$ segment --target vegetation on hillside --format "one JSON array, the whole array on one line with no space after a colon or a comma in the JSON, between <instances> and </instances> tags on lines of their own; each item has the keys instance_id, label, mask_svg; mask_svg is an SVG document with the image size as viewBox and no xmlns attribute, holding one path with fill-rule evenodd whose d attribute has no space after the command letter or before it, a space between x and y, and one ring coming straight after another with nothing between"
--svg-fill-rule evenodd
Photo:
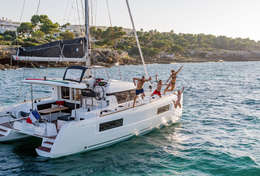
<instances>
[{"instance_id":1,"label":"vegetation on hillside","mask_svg":"<svg viewBox=\"0 0 260 176\"><path fill-rule=\"evenodd\" d=\"M209 51L221 49L228 50L241 50L245 51L260 50L260 41L257 42L249 39L235 38L231 38L223 36L219 36L200 34L177 34L173 31L169 32L159 32L155 30L147 31L140 30L138 34L145 57L154 57L163 54L173 54L181 56L189 56L192 51L197 50L208 52ZM18 36L16 36L16 32L8 31L0 35L0 45L12 45L33 46L57 40L71 39L75 38L75 34L65 30L69 24L62 25L62 26L57 23L52 22L47 15L35 15L31 18L31 22L22 22L17 31ZM126 51L132 56L138 56L138 50L133 33L120 27L110 27L103 29L96 27L91 27L90 30L92 41L96 41L91 45L95 48L109 48L121 51Z\"/></svg>"},{"instance_id":2,"label":"vegetation on hillside","mask_svg":"<svg viewBox=\"0 0 260 176\"><path fill-rule=\"evenodd\" d=\"M68 24L61 26L57 23L52 22L47 15L35 15L31 17L31 22L25 22L21 23L19 27L17 29L17 33L12 31L7 31L2 34L0 34L0 45L14 45L29 46L33 46L57 40L61 40L72 39L75 37L74 33L65 30L65 29Z\"/></svg>"}]
</instances>

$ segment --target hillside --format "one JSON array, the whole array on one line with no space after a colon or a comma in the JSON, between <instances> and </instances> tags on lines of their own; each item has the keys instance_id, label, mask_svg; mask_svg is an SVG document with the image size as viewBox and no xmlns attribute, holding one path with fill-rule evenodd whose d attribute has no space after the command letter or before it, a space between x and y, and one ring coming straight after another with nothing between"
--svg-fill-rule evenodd
<instances>
[{"instance_id":1,"label":"hillside","mask_svg":"<svg viewBox=\"0 0 260 176\"><path fill-rule=\"evenodd\" d=\"M156 30L146 31L140 30L138 33L144 56L147 63L160 63L183 62L206 62L223 60L224 61L260 61L260 43L249 39L235 38L231 38L223 36L219 36L200 34L186 34L180 33L178 34L173 31L167 32L159 32ZM47 15L34 15L30 22L21 23L20 27L18 27L18 36L16 36L16 32L8 31L0 35L0 45L5 45L5 47L0 48L0 64L7 64L11 53L14 53L13 45L17 45L26 47L38 45L58 40L63 40L72 39L78 36L69 31L64 31L69 24L61 25L52 22ZM136 64L140 63L139 53L136 44L135 38L132 32L121 27L91 27L90 29L92 48L94 51L92 57L94 62L99 62L100 56L102 54L102 63L105 65L112 65L118 62L122 64Z\"/></svg>"}]
</instances>

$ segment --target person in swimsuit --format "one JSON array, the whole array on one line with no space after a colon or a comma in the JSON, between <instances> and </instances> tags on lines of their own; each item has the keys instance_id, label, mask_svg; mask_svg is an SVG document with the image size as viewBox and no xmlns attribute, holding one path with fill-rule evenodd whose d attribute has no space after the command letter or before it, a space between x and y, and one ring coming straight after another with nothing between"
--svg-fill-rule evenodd
<instances>
[{"instance_id":1,"label":"person in swimsuit","mask_svg":"<svg viewBox=\"0 0 260 176\"><path fill-rule=\"evenodd\" d=\"M158 75L156 75L156 77L157 87L151 95L151 96L155 95L159 95L157 96L161 97L161 93L162 85L163 85L162 80L158 80Z\"/></svg>"},{"instance_id":2,"label":"person in swimsuit","mask_svg":"<svg viewBox=\"0 0 260 176\"><path fill-rule=\"evenodd\" d=\"M174 70L171 70L171 75L167 81L168 84L165 90L164 89L164 94L166 94L166 92L173 91L174 90L177 76L178 73L182 70L183 66L181 66L176 73Z\"/></svg>"},{"instance_id":3,"label":"person in swimsuit","mask_svg":"<svg viewBox=\"0 0 260 176\"><path fill-rule=\"evenodd\" d=\"M135 107L136 100L139 95L141 94L143 100L144 96L145 96L143 87L144 83L151 80L151 77L148 78L150 79L145 79L145 78L143 75L141 79L139 78L133 78L134 85L136 86L136 94L134 98L133 108L134 107ZM136 85L136 81L138 81L137 83L137 87Z\"/></svg>"},{"instance_id":4,"label":"person in swimsuit","mask_svg":"<svg viewBox=\"0 0 260 176\"><path fill-rule=\"evenodd\" d=\"M181 107L181 102L180 104L181 96L182 92L183 94L184 88L183 86L182 90L178 90L177 93L177 100L175 101L173 101L175 109L179 106L180 109Z\"/></svg>"}]
</instances>

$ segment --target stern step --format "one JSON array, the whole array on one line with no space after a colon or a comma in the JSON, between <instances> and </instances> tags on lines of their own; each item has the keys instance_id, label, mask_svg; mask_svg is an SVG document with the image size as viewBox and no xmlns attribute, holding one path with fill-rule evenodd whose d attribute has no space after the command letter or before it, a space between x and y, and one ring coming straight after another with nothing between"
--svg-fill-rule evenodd
<instances>
[{"instance_id":1,"label":"stern step","mask_svg":"<svg viewBox=\"0 0 260 176\"><path fill-rule=\"evenodd\" d=\"M51 148L40 146L36 149L46 152L50 152L51 150Z\"/></svg>"},{"instance_id":2,"label":"stern step","mask_svg":"<svg viewBox=\"0 0 260 176\"><path fill-rule=\"evenodd\" d=\"M46 144L53 145L55 143L48 141L43 142Z\"/></svg>"},{"instance_id":3,"label":"stern step","mask_svg":"<svg viewBox=\"0 0 260 176\"><path fill-rule=\"evenodd\" d=\"M7 130L0 128L0 131L5 133L6 131L7 133Z\"/></svg>"},{"instance_id":4,"label":"stern step","mask_svg":"<svg viewBox=\"0 0 260 176\"><path fill-rule=\"evenodd\" d=\"M46 138L54 140L56 139L56 136L50 136L46 137Z\"/></svg>"},{"instance_id":5,"label":"stern step","mask_svg":"<svg viewBox=\"0 0 260 176\"><path fill-rule=\"evenodd\" d=\"M4 127L12 129L12 127L10 123L7 122L5 123L0 124L0 126L4 126Z\"/></svg>"}]
</instances>

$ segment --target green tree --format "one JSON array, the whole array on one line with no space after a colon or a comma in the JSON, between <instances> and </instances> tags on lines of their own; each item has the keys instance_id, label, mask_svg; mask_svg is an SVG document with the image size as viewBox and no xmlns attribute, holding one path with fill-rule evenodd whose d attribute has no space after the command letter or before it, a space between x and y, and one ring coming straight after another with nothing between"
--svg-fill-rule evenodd
<instances>
[{"instance_id":1,"label":"green tree","mask_svg":"<svg viewBox=\"0 0 260 176\"><path fill-rule=\"evenodd\" d=\"M171 49L172 52L179 54L183 54L184 53L184 49L179 45L173 45Z\"/></svg>"},{"instance_id":2,"label":"green tree","mask_svg":"<svg viewBox=\"0 0 260 176\"><path fill-rule=\"evenodd\" d=\"M25 23L21 23L19 27L17 29L18 33L26 34L30 34L33 30L33 27L31 23L29 22L23 22Z\"/></svg>"},{"instance_id":3,"label":"green tree","mask_svg":"<svg viewBox=\"0 0 260 176\"><path fill-rule=\"evenodd\" d=\"M58 28L59 26L56 22L55 24L51 23L47 22L49 23L44 23L40 26L40 30L46 34L53 34L54 32L58 32Z\"/></svg>"},{"instance_id":4,"label":"green tree","mask_svg":"<svg viewBox=\"0 0 260 176\"><path fill-rule=\"evenodd\" d=\"M68 31L60 33L61 38L64 40L70 40L75 38L75 37L74 33L70 32L71 31Z\"/></svg>"},{"instance_id":5,"label":"green tree","mask_svg":"<svg viewBox=\"0 0 260 176\"><path fill-rule=\"evenodd\" d=\"M63 25L60 27L64 29L66 28L71 25L69 24L71 23L67 23Z\"/></svg>"},{"instance_id":6,"label":"green tree","mask_svg":"<svg viewBox=\"0 0 260 176\"><path fill-rule=\"evenodd\" d=\"M40 22L40 16L38 15L33 15L31 19L31 24L34 26L32 27L36 27Z\"/></svg>"},{"instance_id":7,"label":"green tree","mask_svg":"<svg viewBox=\"0 0 260 176\"><path fill-rule=\"evenodd\" d=\"M33 32L32 33L32 37L38 39L43 39L45 35L44 32L40 31L41 30L37 30Z\"/></svg>"},{"instance_id":8,"label":"green tree","mask_svg":"<svg viewBox=\"0 0 260 176\"><path fill-rule=\"evenodd\" d=\"M16 32L14 31L10 31L8 30L4 32L3 34L4 36L7 35L13 36L12 37L14 40L16 37Z\"/></svg>"},{"instance_id":9,"label":"green tree","mask_svg":"<svg viewBox=\"0 0 260 176\"><path fill-rule=\"evenodd\" d=\"M47 15L34 15L33 17L32 15L31 21L32 27L35 28L37 26L39 26L40 30L41 31L45 33L46 34L53 34L54 32L58 32L59 24L57 23L53 23L49 18Z\"/></svg>"}]
</instances>

